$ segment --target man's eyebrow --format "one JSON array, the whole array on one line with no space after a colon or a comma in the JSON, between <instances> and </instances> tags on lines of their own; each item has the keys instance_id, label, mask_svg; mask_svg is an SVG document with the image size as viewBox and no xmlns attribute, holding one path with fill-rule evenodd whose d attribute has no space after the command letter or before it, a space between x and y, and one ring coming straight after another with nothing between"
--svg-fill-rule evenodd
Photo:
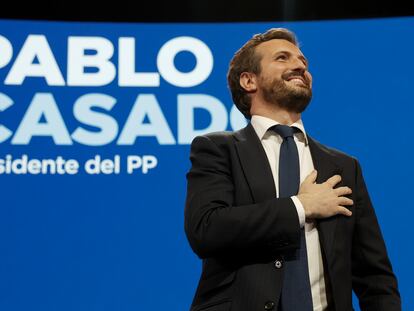
<instances>
[{"instance_id":1,"label":"man's eyebrow","mask_svg":"<svg viewBox=\"0 0 414 311\"><path fill-rule=\"evenodd\" d=\"M289 51L285 50L278 50L280 51L276 51L273 55L273 57L275 57L279 54L287 54L291 56L292 55L294 54ZM308 60L305 56L301 55L299 55L298 58L302 60L307 66L308 64Z\"/></svg>"},{"instance_id":2,"label":"man's eyebrow","mask_svg":"<svg viewBox=\"0 0 414 311\"><path fill-rule=\"evenodd\" d=\"M273 56L275 56L279 54L287 54L291 55L292 53L288 51L284 50L280 50L275 52L274 51Z\"/></svg>"}]
</instances>

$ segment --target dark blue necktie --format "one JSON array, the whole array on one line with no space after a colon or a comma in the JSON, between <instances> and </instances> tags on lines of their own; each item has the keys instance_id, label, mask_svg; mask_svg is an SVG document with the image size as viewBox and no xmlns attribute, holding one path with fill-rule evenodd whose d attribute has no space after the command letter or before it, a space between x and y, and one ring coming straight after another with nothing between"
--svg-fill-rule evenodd
<instances>
[{"instance_id":1,"label":"dark blue necktie","mask_svg":"<svg viewBox=\"0 0 414 311\"><path fill-rule=\"evenodd\" d=\"M304 229L300 229L300 248L288 254L284 257L285 261L284 268L284 275L280 307L281 311L313 311L312 298L309 277L306 243ZM280 148L279 165L279 197L290 197L297 194L299 190L300 178L300 172L298 150L293 135L295 131L299 131L299 129L290 127L285 125L277 125L271 128L282 137L283 141Z\"/></svg>"}]
</instances>

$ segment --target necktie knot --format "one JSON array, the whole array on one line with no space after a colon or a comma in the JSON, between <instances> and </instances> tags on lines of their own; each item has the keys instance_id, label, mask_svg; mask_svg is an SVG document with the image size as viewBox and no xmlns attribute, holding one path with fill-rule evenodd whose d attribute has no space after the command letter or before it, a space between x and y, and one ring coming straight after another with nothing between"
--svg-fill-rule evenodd
<instances>
[{"instance_id":1,"label":"necktie knot","mask_svg":"<svg viewBox=\"0 0 414 311\"><path fill-rule=\"evenodd\" d=\"M284 139L285 139L289 137L293 137L294 133L298 131L298 129L297 128L279 124L271 128L272 130L278 134Z\"/></svg>"}]
</instances>

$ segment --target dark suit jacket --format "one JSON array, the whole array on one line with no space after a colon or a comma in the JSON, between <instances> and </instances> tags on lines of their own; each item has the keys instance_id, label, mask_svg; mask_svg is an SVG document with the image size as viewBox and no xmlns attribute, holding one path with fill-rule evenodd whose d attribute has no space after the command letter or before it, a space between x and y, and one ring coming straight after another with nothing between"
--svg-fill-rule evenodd
<instances>
[{"instance_id":1,"label":"dark suit jacket","mask_svg":"<svg viewBox=\"0 0 414 311\"><path fill-rule=\"evenodd\" d=\"M202 273L192 306L191 311L240 311L277 310L284 275L283 258L285 253L298 247L300 226L295 206L290 198L277 198L270 166L262 145L251 124L238 132L219 132L197 137L192 141L190 158L193 165L187 175L188 183L185 216L185 230L192 249L203 260ZM329 306L329 310L352 311L352 289L357 294L362 311L388 311L401 310L399 292L376 217L357 160L338 151L326 147L308 137L310 150L315 168L318 172L317 182L322 183L335 174L343 176L340 185L349 186L353 191L351 197L355 204L349 208L354 212L351 217L337 216L317 221L324 262Z\"/></svg>"}]
</instances>

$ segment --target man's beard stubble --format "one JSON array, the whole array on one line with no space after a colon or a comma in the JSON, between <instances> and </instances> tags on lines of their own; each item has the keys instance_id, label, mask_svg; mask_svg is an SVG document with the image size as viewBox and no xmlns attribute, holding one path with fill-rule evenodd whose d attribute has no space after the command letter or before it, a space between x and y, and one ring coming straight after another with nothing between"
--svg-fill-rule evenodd
<instances>
[{"instance_id":1,"label":"man's beard stubble","mask_svg":"<svg viewBox=\"0 0 414 311\"><path fill-rule=\"evenodd\" d=\"M310 102L312 95L312 91L308 83L308 88L302 87L290 87L286 84L284 80L273 79L270 83L267 81L263 81L263 86L262 90L263 94L263 98L268 102L276 105L288 111L298 113L302 113L306 108Z\"/></svg>"}]
</instances>

